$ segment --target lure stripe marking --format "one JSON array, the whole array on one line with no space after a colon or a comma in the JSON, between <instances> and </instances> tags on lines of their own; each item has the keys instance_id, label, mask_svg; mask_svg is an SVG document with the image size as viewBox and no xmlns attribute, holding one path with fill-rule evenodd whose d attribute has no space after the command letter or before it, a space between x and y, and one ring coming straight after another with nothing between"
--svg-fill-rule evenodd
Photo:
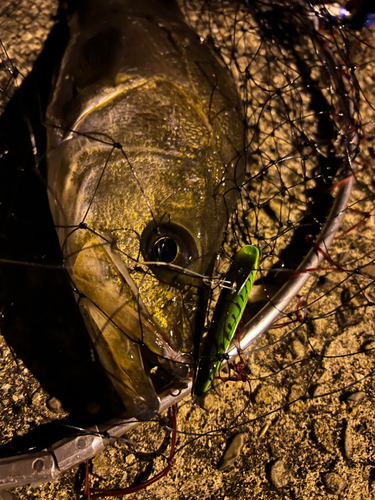
<instances>
[{"instance_id":1,"label":"lure stripe marking","mask_svg":"<svg viewBox=\"0 0 375 500\"><path fill-rule=\"evenodd\" d=\"M200 396L207 391L222 361L225 357L225 353L229 347L246 306L247 302L256 274L259 257L259 252L258 248L252 245L245 245L236 255L226 278L233 286L232 290L226 288L222 290L218 300L207 336L204 342L203 352L198 361L193 392L196 396Z\"/></svg>"}]
</instances>

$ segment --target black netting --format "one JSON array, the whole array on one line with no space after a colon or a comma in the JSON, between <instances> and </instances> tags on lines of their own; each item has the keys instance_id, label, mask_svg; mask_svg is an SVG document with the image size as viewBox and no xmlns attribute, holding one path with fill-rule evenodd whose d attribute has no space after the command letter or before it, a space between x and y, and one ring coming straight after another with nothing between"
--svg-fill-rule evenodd
<instances>
[{"instance_id":1,"label":"black netting","mask_svg":"<svg viewBox=\"0 0 375 500\"><path fill-rule=\"evenodd\" d=\"M374 39L369 6L350 1L343 12L337 4L296 1L195 1L178 2L187 22L227 66L236 85L244 111L245 126L238 158L246 158L246 175L221 196L238 190L238 199L221 242L217 260L214 253L205 257L212 264L203 280L204 294L197 292L196 282L183 282L183 291L170 287L170 301L183 300L187 310L198 293L202 307L197 324L206 329L234 254L245 244L255 244L262 252L254 288L238 332L269 302L281 312L270 328L236 357L222 367L208 394L198 401L188 397L178 404L178 439L174 469L150 490L140 491L136 498L312 498L334 494L353 499L369 498L374 488L374 415L373 405L375 272L373 234L373 197ZM42 448L73 432L65 424L82 427L105 422L125 410L99 362L71 291L71 278L64 268L47 197L45 130L56 126L45 118L54 65L58 65L68 38L63 7L10 1L0 8L0 101L0 232L1 382L0 427L2 456L12 456L27 449ZM138 291L138 306L142 302L156 314L159 304L152 303L152 287L171 278L144 264L147 239L134 229L94 218L103 208L97 203L99 191L109 185L106 177L121 156L134 174L143 204L152 212L152 190L147 190L119 137L99 128L79 132L86 144L100 146L102 167L81 221L67 231L63 246L76 234L94 235L121 255ZM171 424L164 414L110 445L94 461L90 481L95 487L116 488L140 484L165 467ZM354 182L340 227L330 247L323 250L321 267L301 271L311 277L284 310L277 299L277 291L296 276L295 271L315 243L343 187ZM76 469L53 484L34 490L23 488L16 493L19 498L72 498ZM234 467L223 473L216 468L229 437L244 431L246 442ZM168 229L155 242L158 253L168 250L167 263L173 261L178 247L167 214L159 225ZM81 290L74 289L78 301L87 299ZM190 186L188 175L177 189ZM152 131L146 147L152 147Z\"/></svg>"}]
</instances>

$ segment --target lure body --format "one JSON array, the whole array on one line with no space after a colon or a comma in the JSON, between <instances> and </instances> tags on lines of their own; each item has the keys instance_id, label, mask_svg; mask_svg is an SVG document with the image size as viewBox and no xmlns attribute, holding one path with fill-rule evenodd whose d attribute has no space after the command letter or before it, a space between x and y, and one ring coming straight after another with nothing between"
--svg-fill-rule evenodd
<instances>
[{"instance_id":1,"label":"lure body","mask_svg":"<svg viewBox=\"0 0 375 500\"><path fill-rule=\"evenodd\" d=\"M213 379L216 372L219 368L226 352L232 340L247 303L248 298L255 278L259 257L259 252L258 248L252 245L247 245L240 250L236 255L232 265L227 275L226 280L232 284L232 288L224 288L221 293L216 306L213 317L205 342L202 354L199 361L194 388L194 394L200 396L207 391Z\"/></svg>"}]
</instances>

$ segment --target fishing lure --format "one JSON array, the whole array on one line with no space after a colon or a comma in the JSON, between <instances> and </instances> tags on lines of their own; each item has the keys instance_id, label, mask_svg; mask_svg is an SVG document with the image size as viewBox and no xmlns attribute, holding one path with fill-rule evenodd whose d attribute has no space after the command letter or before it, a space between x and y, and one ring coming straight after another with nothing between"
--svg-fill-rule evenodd
<instances>
[{"instance_id":1,"label":"fishing lure","mask_svg":"<svg viewBox=\"0 0 375 500\"><path fill-rule=\"evenodd\" d=\"M232 340L240 320L244 312L247 302L256 274L259 257L259 252L258 248L252 245L245 245L236 255L225 280L232 284L230 288L224 288L221 293L218 300L210 327L205 341L203 351L198 363L193 391L194 395L199 396L203 395L208 389L213 379L216 372L219 368L227 350Z\"/></svg>"}]
</instances>

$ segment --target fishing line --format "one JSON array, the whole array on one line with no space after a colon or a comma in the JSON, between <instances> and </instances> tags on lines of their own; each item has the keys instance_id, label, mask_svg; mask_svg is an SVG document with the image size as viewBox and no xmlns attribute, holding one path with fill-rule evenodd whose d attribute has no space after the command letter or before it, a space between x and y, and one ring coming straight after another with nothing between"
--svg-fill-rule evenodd
<instances>
[{"instance_id":1,"label":"fishing line","mask_svg":"<svg viewBox=\"0 0 375 500\"><path fill-rule=\"evenodd\" d=\"M190 458L194 464L184 481L189 485L189 498L212 498L226 495L230 498L253 498L272 487L277 495L280 490L261 472L271 465L260 451L268 444L270 461L286 455L291 464L300 463L300 469L295 469L295 495L325 496L330 492L324 480L317 479L315 489L306 493L309 481L299 473L303 468L287 441L298 443L295 448L310 445L311 456L323 457L321 470L306 459L305 470L316 477L324 477L329 466L314 443L327 444L318 436L324 417L340 435L340 422L371 428L371 420L363 412L373 396L371 386L374 365L371 329L374 294L373 245L372 166L364 170L357 165L357 141L353 134L363 135L361 127L370 127L372 119L358 102L373 107L360 72L366 65L371 75L371 56L356 66L364 46L372 52L371 31L354 32L339 18L327 29L321 25L331 18L329 3L316 17L308 5L300 2L281 3L184 2L187 17L202 38L210 36L213 44L233 71L246 107L248 175L239 188L239 201L211 277L168 263L144 261L110 241L103 243L125 259L139 289L150 272L148 268L155 265L201 279L205 286L214 288L211 308L206 317L206 328L220 289L230 286L224 279L235 250L245 244L256 242L263 254L258 284L263 290L263 298L252 305L248 318L255 317L264 302L269 302L272 310L282 311L274 325L254 345L240 346L239 352L251 370L252 391L238 383L218 381L220 397L213 391L200 403L180 402L179 429L176 433L181 441L175 454L177 475L183 474ZM310 250L304 234L320 235L332 198L327 192L333 187L341 188L350 177L354 185L352 199L331 216L346 212L336 238L329 249L323 240L321 248L341 270L324 272L326 283L321 280L317 263L297 271L311 280L300 290L305 299L303 321L294 316L297 305L292 302L283 310L273 292L295 273L302 256ZM223 436L246 429L248 447L240 457L240 467L219 477L212 466L219 457ZM126 480L120 463L101 473L100 461L111 454L110 448L97 461L93 469L102 482L116 487ZM343 475L360 471L362 492L368 479L356 454L342 460L338 443L331 453L332 460L347 467ZM156 498L177 495L171 477L167 476L152 490ZM216 483L206 491L200 491L195 477L205 474L205 468ZM356 431L366 444L360 450L363 463L369 464L371 435ZM354 227L347 206L370 214L363 223ZM363 391L367 395L361 404L346 400L348 393ZM69 494L68 479L57 482L55 494ZM157 438L155 428L145 435L139 428L140 442ZM370 166L374 163L368 146L365 141L360 146ZM342 263L339 256L359 248L358 256ZM291 430L282 448L277 437L288 425ZM310 441L301 441L298 426L315 437ZM261 438L258 433L272 415L276 418ZM36 498L41 492L19 491L20 498ZM9 56L12 66L5 67L8 78L19 65ZM4 307L4 325L9 328L11 308ZM30 267L54 268L59 267L30 262ZM332 350L336 341L343 344L344 352ZM2 400L12 408L11 399L5 390ZM2 298L18 303L16 298L2 291ZM3 257L2 264L18 263L17 259ZM100 137L93 133L84 136L96 142ZM5 219L7 226L14 221L10 212ZM206 439L211 435L215 437L209 449ZM328 420L327 413L337 414L336 420ZM336 404L334 395L340 395L340 410ZM103 439L108 435L100 432L94 438ZM109 146L115 147L112 137L107 137ZM138 492L140 500L151 493ZM315 213L320 203L324 215ZM350 498L357 498L348 484ZM302 389L296 397L294 384ZM164 427L160 420L151 426ZM8 433L23 431L21 426ZM311 23L304 16L310 11ZM12 39L5 47L16 45ZM7 232L7 244L13 235ZM345 371L354 375L345 379ZM15 200L21 193L15 189ZM234 405L237 398L242 408ZM8 92L1 95L8 101ZM233 346L232 355L239 353ZM258 484L252 474L258 474ZM317 193L317 185L324 187ZM107 238L96 231L98 237Z\"/></svg>"}]
</instances>

